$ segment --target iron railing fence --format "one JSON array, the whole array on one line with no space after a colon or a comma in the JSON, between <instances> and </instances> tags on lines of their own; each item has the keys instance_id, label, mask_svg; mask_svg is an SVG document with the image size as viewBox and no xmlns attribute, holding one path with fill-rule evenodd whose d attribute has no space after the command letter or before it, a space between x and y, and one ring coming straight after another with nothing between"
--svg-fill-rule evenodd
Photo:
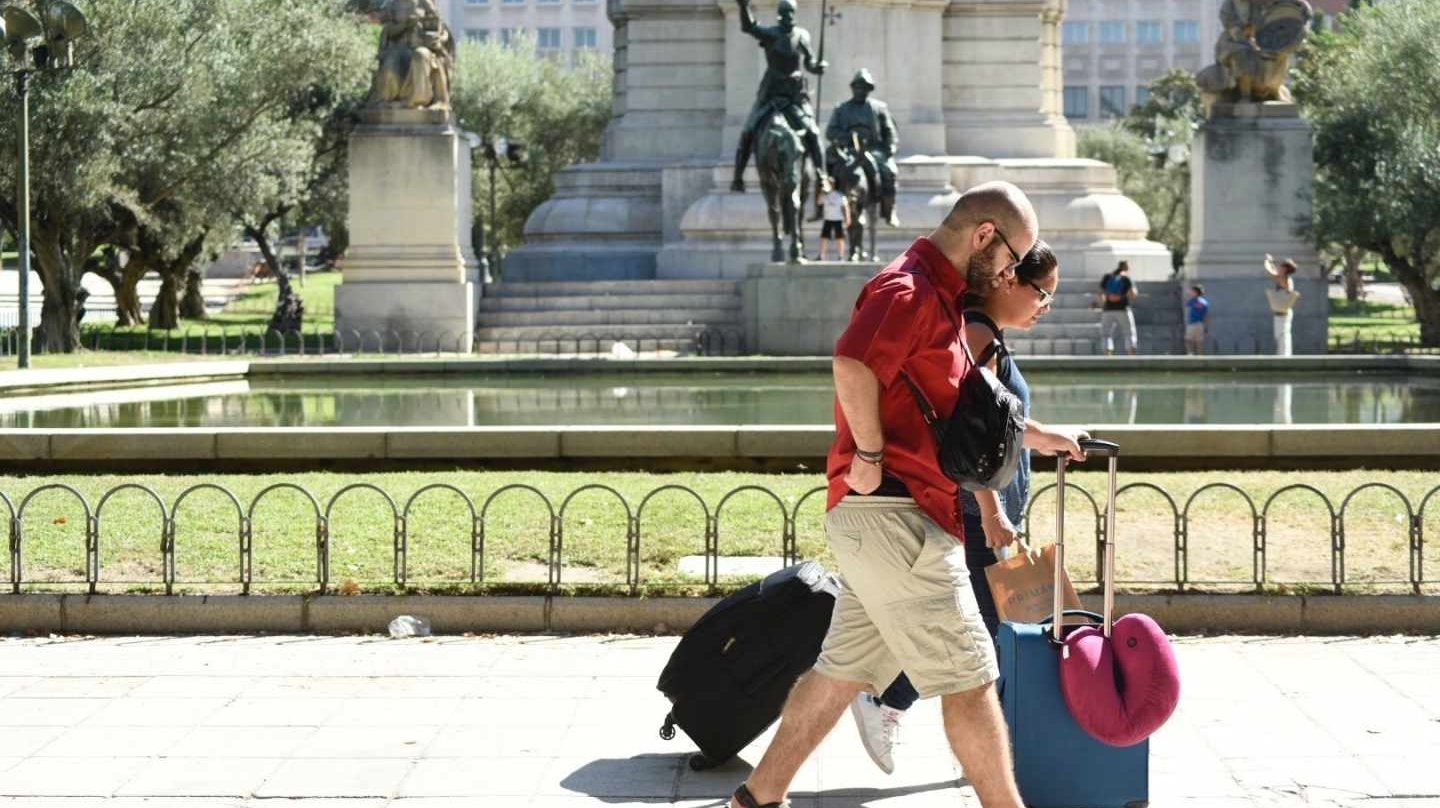
<instances>
[{"instance_id":1,"label":"iron railing fence","mask_svg":"<svg viewBox=\"0 0 1440 808\"><path fill-rule=\"evenodd\" d=\"M317 325L283 333L263 326L193 326L174 330L128 329L99 326L82 329L80 347L93 351L137 351L222 356L275 356L458 353L469 347L474 353L609 354L619 342L637 353L672 351L682 355L735 356L746 354L743 331L733 327L695 326L677 335L628 337L561 329L512 338L492 338L478 329L470 335L432 331L337 330ZM0 358L18 354L19 329L0 329Z\"/></svg>"},{"instance_id":2,"label":"iron railing fence","mask_svg":"<svg viewBox=\"0 0 1440 808\"><path fill-rule=\"evenodd\" d=\"M334 513L340 499L365 491L380 498L390 521L392 563L389 584L405 589L417 585L408 571L413 541L411 524L444 493L459 499L468 518L468 567L429 583L477 587L498 583L487 575L487 544L492 547L503 524L491 514L497 500L530 497L530 515L545 524L548 541L543 589L554 594L567 584L566 543L587 529L571 512L577 496L588 493L610 502L614 521L624 523L624 579L618 587L634 596L649 590L642 553L651 520L655 519L658 495L670 493L684 501L696 535L703 537L704 575L698 586L713 594L721 589L720 560L727 546L727 511L738 496L758 497L781 527L775 541L785 565L800 561L800 541L818 541L826 488L815 486L789 502L765 485L742 485L709 502L693 488L677 484L660 485L634 502L611 486L595 483L579 486L557 501L529 484L507 484L480 498L448 483L431 483L400 500L373 483L357 482L345 485L324 501L296 482L271 483L246 502L225 486L207 481L185 488L168 504L151 486L129 482L106 489L93 506L83 493L67 483L51 482L27 491L18 501L0 490L0 504L8 517L9 583L14 594L55 585L81 586L95 594L102 583L102 545L113 539L104 532L117 494L135 491L160 518L153 546L161 573L158 580L104 581L162 586L166 594L193 583L236 586L247 595L259 584L311 584L322 594L335 591L332 564L339 528L354 529ZM1173 569L1163 580L1128 580L1117 576L1117 584L1166 587L1181 591L1194 587L1225 586L1260 591L1275 583L1328 589L1338 593L1366 587L1401 588L1419 594L1425 584L1425 522L1430 509L1440 509L1440 484L1415 501L1389 482L1371 481L1354 488L1337 502L1309 483L1287 484L1260 500L1230 482L1209 482L1182 499L1154 482L1133 482L1119 488L1117 503L1145 493L1158 497L1173 534L1164 539L1173 550ZM28 520L37 497L48 492L71 499L83 516L84 578L33 580L27 577L27 554L32 550ZM298 580L256 580L256 556L274 550L256 546L257 508L269 498L287 490L304 501L306 534L313 532L314 576ZM206 490L224 498L233 517L234 577L227 581L182 581L176 574L177 537L204 526L195 514L187 518L181 508L190 497ZM1267 564L1274 527L1285 522L1274 514L1278 502L1298 499L1315 502L1326 519L1324 549L1314 560L1329 565L1329 576L1318 580L1273 581ZM1248 576L1203 580L1191 575L1192 535L1218 513L1205 503L1219 496L1237 498L1249 527L1246 543L1250 571ZM1403 576L1354 580L1346 573L1352 527L1348 520L1357 497L1368 492L1393 504L1386 516L1404 529L1405 542L1391 545L1396 557L1379 560L1407 571ZM1091 492L1075 483L1066 483L1067 503L1077 525L1090 518L1096 563L1095 577L1078 583L1099 581L1105 520L1102 504ZM1036 490L1023 519L1023 534L1043 541L1043 526L1031 525L1037 503L1056 497L1055 483ZM815 534L801 534L802 515ZM1076 533L1066 538L1072 542L1085 540Z\"/></svg>"}]
</instances>

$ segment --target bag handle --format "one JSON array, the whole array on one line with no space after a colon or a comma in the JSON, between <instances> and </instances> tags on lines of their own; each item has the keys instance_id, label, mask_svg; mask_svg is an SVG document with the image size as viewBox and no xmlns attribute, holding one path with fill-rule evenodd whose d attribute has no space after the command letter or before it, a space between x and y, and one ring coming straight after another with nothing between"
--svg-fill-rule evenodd
<instances>
[{"instance_id":1,"label":"bag handle","mask_svg":"<svg viewBox=\"0 0 1440 808\"><path fill-rule=\"evenodd\" d=\"M907 372L901 369L900 374L911 390L921 409L923 417L927 425L933 427L939 420L939 416L930 402L918 385ZM960 344L965 355L969 359L971 366L978 366L965 338L963 331L943 299L937 294L935 299L938 305L955 330L957 339Z\"/></svg>"},{"instance_id":2,"label":"bag handle","mask_svg":"<svg viewBox=\"0 0 1440 808\"><path fill-rule=\"evenodd\" d=\"M1108 490L1103 555L1104 600L1103 613L1103 633L1106 638L1110 637L1113 624L1114 592L1114 539L1119 445L1113 442L1091 439L1079 440L1080 448L1087 454L1102 454L1108 457ZM1065 478L1069 459L1061 453L1057 459L1056 553L1052 615L1063 615L1064 535L1064 522L1066 487ZM1053 633L1056 642L1063 642L1063 618L1054 622Z\"/></svg>"}]
</instances>

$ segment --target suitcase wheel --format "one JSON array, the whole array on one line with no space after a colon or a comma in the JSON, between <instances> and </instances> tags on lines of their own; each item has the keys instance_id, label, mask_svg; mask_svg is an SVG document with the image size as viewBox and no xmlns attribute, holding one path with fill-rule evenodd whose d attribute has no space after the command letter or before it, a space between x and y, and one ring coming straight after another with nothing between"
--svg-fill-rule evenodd
<instances>
[{"instance_id":1,"label":"suitcase wheel","mask_svg":"<svg viewBox=\"0 0 1440 808\"><path fill-rule=\"evenodd\" d=\"M720 765L720 762L715 761L702 754L695 754L689 758L688 764L690 769L697 772L711 769Z\"/></svg>"},{"instance_id":2,"label":"suitcase wheel","mask_svg":"<svg viewBox=\"0 0 1440 808\"><path fill-rule=\"evenodd\" d=\"M676 734L674 720L672 715L667 714L665 721L659 731L660 738L667 741L673 740Z\"/></svg>"}]
</instances>

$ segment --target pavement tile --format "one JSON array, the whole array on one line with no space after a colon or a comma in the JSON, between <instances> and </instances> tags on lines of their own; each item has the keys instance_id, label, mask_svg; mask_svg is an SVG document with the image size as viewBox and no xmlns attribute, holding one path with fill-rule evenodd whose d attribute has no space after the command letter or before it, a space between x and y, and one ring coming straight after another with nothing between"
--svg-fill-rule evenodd
<instances>
[{"instance_id":1,"label":"pavement tile","mask_svg":"<svg viewBox=\"0 0 1440 808\"><path fill-rule=\"evenodd\" d=\"M284 762L255 792L255 797L270 798L306 797L311 798L334 797L389 797L394 795L398 787L415 764L410 760L366 759L294 759Z\"/></svg>"},{"instance_id":2,"label":"pavement tile","mask_svg":"<svg viewBox=\"0 0 1440 808\"><path fill-rule=\"evenodd\" d=\"M512 757L547 757L553 754L565 754L570 747L563 744L566 731L564 727L463 726L441 728L422 755L427 758L489 758ZM576 754L583 754L602 747L581 743Z\"/></svg>"},{"instance_id":3,"label":"pavement tile","mask_svg":"<svg viewBox=\"0 0 1440 808\"><path fill-rule=\"evenodd\" d=\"M21 726L25 727L54 726L64 727L74 725L94 714L109 704L108 699L72 698L48 698L42 699L6 698L0 700L0 726Z\"/></svg>"},{"instance_id":4,"label":"pavement tile","mask_svg":"<svg viewBox=\"0 0 1440 808\"><path fill-rule=\"evenodd\" d=\"M423 725L386 727L320 727L289 754L296 758L390 758L417 759L437 733L438 727Z\"/></svg>"},{"instance_id":5,"label":"pavement tile","mask_svg":"<svg viewBox=\"0 0 1440 808\"><path fill-rule=\"evenodd\" d=\"M114 700L85 720L85 724L96 726L194 726L225 706L228 700L217 698L128 698Z\"/></svg>"},{"instance_id":6,"label":"pavement tile","mask_svg":"<svg viewBox=\"0 0 1440 808\"><path fill-rule=\"evenodd\" d=\"M165 753L171 758L228 758L232 759L289 757L300 744L318 730L311 727L226 727L197 727L189 730Z\"/></svg>"},{"instance_id":7,"label":"pavement tile","mask_svg":"<svg viewBox=\"0 0 1440 808\"><path fill-rule=\"evenodd\" d=\"M438 726L451 723L462 703L460 698L390 698L347 699L326 721L326 726L345 727L378 726L404 726L421 725Z\"/></svg>"},{"instance_id":8,"label":"pavement tile","mask_svg":"<svg viewBox=\"0 0 1440 808\"><path fill-rule=\"evenodd\" d=\"M129 693L130 697L145 698L219 698L230 699L238 696L254 685L257 680L249 677L227 676L174 676L166 675L153 677L145 680Z\"/></svg>"},{"instance_id":9,"label":"pavement tile","mask_svg":"<svg viewBox=\"0 0 1440 808\"><path fill-rule=\"evenodd\" d=\"M26 727L22 729L11 728L0 731L0 759L17 759L30 756L68 730L66 727L57 726L53 727Z\"/></svg>"},{"instance_id":10,"label":"pavement tile","mask_svg":"<svg viewBox=\"0 0 1440 808\"><path fill-rule=\"evenodd\" d=\"M41 757L149 757L162 755L190 730L185 727L172 726L150 727L122 726L84 726L68 729L34 754Z\"/></svg>"},{"instance_id":11,"label":"pavement tile","mask_svg":"<svg viewBox=\"0 0 1440 808\"><path fill-rule=\"evenodd\" d=\"M533 698L533 693L530 699L462 699L450 716L449 725L520 726L540 727L553 726L564 727L570 724L577 709L577 700L564 698L548 699Z\"/></svg>"},{"instance_id":12,"label":"pavement tile","mask_svg":"<svg viewBox=\"0 0 1440 808\"><path fill-rule=\"evenodd\" d=\"M0 796L47 796L102 797L109 796L136 774L136 760L127 758L45 758L33 757L22 761L9 769L0 780Z\"/></svg>"},{"instance_id":13,"label":"pavement tile","mask_svg":"<svg viewBox=\"0 0 1440 808\"><path fill-rule=\"evenodd\" d=\"M208 714L201 724L207 726L321 726L332 716L346 707L345 701L340 699L314 699L308 700L239 698Z\"/></svg>"},{"instance_id":14,"label":"pavement tile","mask_svg":"<svg viewBox=\"0 0 1440 808\"><path fill-rule=\"evenodd\" d=\"M169 758L150 761L136 776L119 789L118 794L132 796L212 796L249 797L284 761L280 759Z\"/></svg>"},{"instance_id":15,"label":"pavement tile","mask_svg":"<svg viewBox=\"0 0 1440 808\"><path fill-rule=\"evenodd\" d=\"M61 676L52 678L38 679L13 691L9 695L26 698L48 698L67 697L90 698L110 698L130 694L147 679L139 677L103 677Z\"/></svg>"},{"instance_id":16,"label":"pavement tile","mask_svg":"<svg viewBox=\"0 0 1440 808\"><path fill-rule=\"evenodd\" d=\"M420 760L400 787L399 796L404 797L428 796L433 797L493 797L504 796L529 799L553 763L551 758L440 758Z\"/></svg>"}]
</instances>

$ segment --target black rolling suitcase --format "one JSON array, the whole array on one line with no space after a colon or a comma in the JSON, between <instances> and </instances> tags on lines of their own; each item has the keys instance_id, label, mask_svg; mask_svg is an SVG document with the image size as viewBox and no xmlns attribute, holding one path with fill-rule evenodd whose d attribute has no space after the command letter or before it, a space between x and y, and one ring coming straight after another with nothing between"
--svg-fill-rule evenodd
<instances>
[{"instance_id":1,"label":"black rolling suitcase","mask_svg":"<svg viewBox=\"0 0 1440 808\"><path fill-rule=\"evenodd\" d=\"M776 572L726 598L701 617L682 639L659 678L657 687L673 703L659 734L670 741L677 725L699 746L701 753L690 759L691 769L702 770L726 762L767 729L777 719L796 680L814 665L830 622L838 584L818 563L808 562Z\"/></svg>"}]
</instances>

